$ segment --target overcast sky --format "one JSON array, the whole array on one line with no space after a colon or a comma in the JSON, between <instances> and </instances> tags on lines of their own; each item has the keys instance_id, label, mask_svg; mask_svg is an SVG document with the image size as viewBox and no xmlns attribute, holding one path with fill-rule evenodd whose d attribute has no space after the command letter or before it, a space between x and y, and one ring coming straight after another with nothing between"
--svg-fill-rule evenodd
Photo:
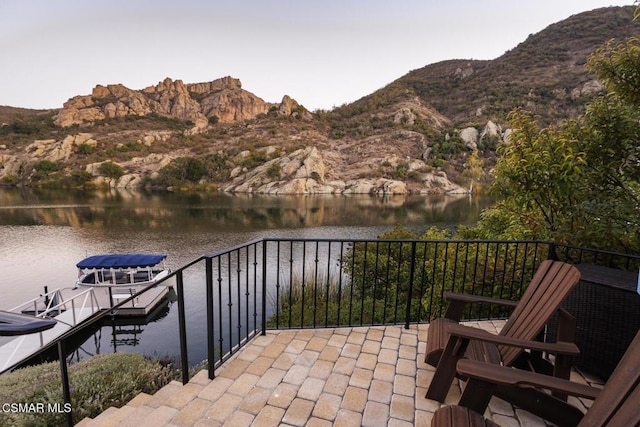
<instances>
[{"instance_id":1,"label":"overcast sky","mask_svg":"<svg viewBox=\"0 0 640 427\"><path fill-rule=\"evenodd\" d=\"M279 102L286 93L311 110L326 109L359 99L413 70L446 59L494 59L547 26L577 13L601 7L631 5L634 1L590 0L318 0L108 0L0 0L0 105L30 108L60 108L69 97L90 94L93 86L120 83L134 90L157 84L167 76L187 83L206 82L228 75L241 79L243 88L270 102Z\"/></svg>"}]
</instances>

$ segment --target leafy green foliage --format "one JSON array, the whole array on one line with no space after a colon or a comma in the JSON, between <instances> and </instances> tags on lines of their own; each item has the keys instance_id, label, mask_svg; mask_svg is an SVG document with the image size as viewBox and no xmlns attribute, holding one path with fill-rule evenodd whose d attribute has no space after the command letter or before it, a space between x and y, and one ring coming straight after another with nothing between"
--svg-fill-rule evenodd
<instances>
[{"instance_id":1,"label":"leafy green foliage","mask_svg":"<svg viewBox=\"0 0 640 427\"><path fill-rule=\"evenodd\" d=\"M267 154L263 151L251 151L249 155L246 157L242 163L242 165L248 169L252 169L263 164L269 160Z\"/></svg>"},{"instance_id":2,"label":"leafy green foliage","mask_svg":"<svg viewBox=\"0 0 640 427\"><path fill-rule=\"evenodd\" d=\"M197 182L205 176L206 172L206 168L203 161L199 158L187 157L182 157L174 160L171 163L160 170L160 181L172 185L185 182L187 181L193 183Z\"/></svg>"},{"instance_id":3,"label":"leafy green foliage","mask_svg":"<svg viewBox=\"0 0 640 427\"><path fill-rule=\"evenodd\" d=\"M174 160L168 165L161 169L157 181L158 184L168 186L180 186L186 184L194 184L204 179L208 179L214 182L219 182L228 179L230 171L227 164L228 156L222 153L216 153L202 157L181 157Z\"/></svg>"},{"instance_id":4,"label":"leafy green foliage","mask_svg":"<svg viewBox=\"0 0 640 427\"><path fill-rule=\"evenodd\" d=\"M280 164L276 162L274 162L274 163L270 165L266 172L266 173L269 178L276 179L280 179L281 177L281 173L282 173Z\"/></svg>"},{"instance_id":5,"label":"leafy green foliage","mask_svg":"<svg viewBox=\"0 0 640 427\"><path fill-rule=\"evenodd\" d=\"M34 170L38 173L45 175L49 175L48 174L56 171L60 168L58 164L54 162L47 160L43 160L41 161L40 161L34 165Z\"/></svg>"},{"instance_id":6,"label":"leafy green foliage","mask_svg":"<svg viewBox=\"0 0 640 427\"><path fill-rule=\"evenodd\" d=\"M88 144L84 143L79 145L78 144L76 151L79 154L84 155L88 155L92 154L95 150L93 146L92 146Z\"/></svg>"},{"instance_id":7,"label":"leafy green foliage","mask_svg":"<svg viewBox=\"0 0 640 427\"><path fill-rule=\"evenodd\" d=\"M121 166L116 163L108 161L101 164L98 169L99 173L109 178L117 179L124 175L125 172L122 166Z\"/></svg>"},{"instance_id":8,"label":"leafy green foliage","mask_svg":"<svg viewBox=\"0 0 640 427\"><path fill-rule=\"evenodd\" d=\"M83 169L70 171L64 168L61 164L47 160L43 160L35 163L32 179L39 187L58 188L77 188L85 186L92 178L92 175ZM10 176L3 180L3 184L8 185L14 185L18 183L19 178Z\"/></svg>"},{"instance_id":9,"label":"leafy green foliage","mask_svg":"<svg viewBox=\"0 0 640 427\"><path fill-rule=\"evenodd\" d=\"M589 59L587 64L590 69L597 73L599 77L604 83L608 90L616 94L625 102L631 104L640 105L640 39L637 37L631 37L623 41L611 40L602 47L597 50Z\"/></svg>"},{"instance_id":10,"label":"leafy green foliage","mask_svg":"<svg viewBox=\"0 0 640 427\"><path fill-rule=\"evenodd\" d=\"M41 160L34 165L33 170L32 180L37 183L45 183L55 177L57 171L61 169L61 167L58 163L47 160Z\"/></svg>"},{"instance_id":11,"label":"leafy green foliage","mask_svg":"<svg viewBox=\"0 0 640 427\"><path fill-rule=\"evenodd\" d=\"M95 417L111 406L119 407L125 404L140 392L153 393L171 380L171 373L168 368L161 366L157 361L153 361L136 354L116 353L94 356L69 367L72 408L73 417L76 422L86 417ZM63 401L59 365L58 361L25 368L0 376L0 401L4 403L26 403L59 404L62 408ZM49 426L65 424L65 414L52 412L30 413L18 413L4 412L1 425L14 426Z\"/></svg>"},{"instance_id":12,"label":"leafy green foliage","mask_svg":"<svg viewBox=\"0 0 640 427\"><path fill-rule=\"evenodd\" d=\"M636 253L640 252L640 148L640 78L638 72L640 61L640 46L637 39L632 38L624 42L610 42L588 59L591 66L611 91L591 101L582 117L556 128L540 129L538 123L531 115L518 110L511 114L511 125L514 130L507 143L499 148L500 157L495 169L496 179L492 190L503 200L482 217L477 233L492 233L493 238L509 237L515 235L551 240L575 245ZM503 224L503 230L498 229L497 224Z\"/></svg>"}]
</instances>

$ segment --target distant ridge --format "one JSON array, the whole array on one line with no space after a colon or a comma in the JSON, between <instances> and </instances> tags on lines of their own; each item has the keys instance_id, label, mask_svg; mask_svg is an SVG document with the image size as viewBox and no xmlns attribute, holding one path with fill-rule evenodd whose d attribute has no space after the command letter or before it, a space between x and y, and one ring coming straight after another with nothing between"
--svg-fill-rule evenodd
<instances>
[{"instance_id":1,"label":"distant ridge","mask_svg":"<svg viewBox=\"0 0 640 427\"><path fill-rule=\"evenodd\" d=\"M633 22L634 6L602 8L574 15L560 22L551 25L537 34L532 34L524 41L495 60L478 61L470 60L448 60L414 70L383 88L345 107L344 110L364 110L377 99L385 99L389 102L408 93L414 94L457 124L470 124L489 120L502 121L507 113L517 106L530 107L549 122L576 115L580 111L586 97L593 95L593 91L583 86L593 80L593 76L587 73L584 68L587 56L609 39L640 35L640 22Z\"/></svg>"}]
</instances>

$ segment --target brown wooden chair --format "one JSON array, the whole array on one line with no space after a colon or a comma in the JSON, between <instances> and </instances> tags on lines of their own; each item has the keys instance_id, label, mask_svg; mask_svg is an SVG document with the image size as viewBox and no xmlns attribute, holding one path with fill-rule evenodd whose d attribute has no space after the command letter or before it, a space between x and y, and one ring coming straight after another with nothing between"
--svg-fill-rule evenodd
<instances>
[{"instance_id":1,"label":"brown wooden chair","mask_svg":"<svg viewBox=\"0 0 640 427\"><path fill-rule=\"evenodd\" d=\"M435 319L429 326L426 348L425 362L437 368L425 397L443 402L456 374L456 363L463 357L499 365L510 366L530 369L563 378L569 378L571 366L571 358L579 354L577 347L572 343L575 332L575 319L568 313L559 309L562 303L579 281L580 273L574 266L559 261L545 260L541 264L526 289L520 300L516 302L478 296L448 293L444 295L450 302L444 318ZM479 329L458 324L462 316L465 304L473 302L496 304L514 308L504 327L498 335ZM534 340L557 311L559 314L557 343L547 343ZM541 357L541 353L554 354L555 360L553 366Z\"/></svg>"},{"instance_id":2,"label":"brown wooden chair","mask_svg":"<svg viewBox=\"0 0 640 427\"><path fill-rule=\"evenodd\" d=\"M435 411L431 426L450 426L485 425L480 423L482 419L478 414L484 412L491 396L495 395L545 419L559 426L600 426L623 427L640 426L640 339L640 332L638 332L613 373L602 389L592 387L545 375L468 360L458 361L458 371L469 379L458 406L445 407ZM575 407L550 395L548 391L554 391L595 400L585 414Z\"/></svg>"}]
</instances>

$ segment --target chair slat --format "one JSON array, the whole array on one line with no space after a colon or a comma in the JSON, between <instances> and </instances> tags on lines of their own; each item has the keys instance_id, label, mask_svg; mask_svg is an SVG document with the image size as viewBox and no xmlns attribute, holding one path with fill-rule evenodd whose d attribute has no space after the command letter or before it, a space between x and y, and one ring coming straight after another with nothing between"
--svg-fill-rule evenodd
<instances>
[{"instance_id":1,"label":"chair slat","mask_svg":"<svg viewBox=\"0 0 640 427\"><path fill-rule=\"evenodd\" d=\"M640 332L638 332L609 379L583 419L580 426L610 425L615 426L619 425L630 426L637 425L640 421L640 356ZM623 420L632 420L636 419L636 423L622 423Z\"/></svg>"},{"instance_id":2,"label":"chair slat","mask_svg":"<svg viewBox=\"0 0 640 427\"><path fill-rule=\"evenodd\" d=\"M500 335L511 336L527 340L533 340L543 329L551 317L573 289L579 280L580 274L576 268L568 264L550 261L545 261L541 266L526 291L518 305L510 317ZM523 350L505 346L498 346L503 364L507 366L511 366Z\"/></svg>"}]
</instances>

